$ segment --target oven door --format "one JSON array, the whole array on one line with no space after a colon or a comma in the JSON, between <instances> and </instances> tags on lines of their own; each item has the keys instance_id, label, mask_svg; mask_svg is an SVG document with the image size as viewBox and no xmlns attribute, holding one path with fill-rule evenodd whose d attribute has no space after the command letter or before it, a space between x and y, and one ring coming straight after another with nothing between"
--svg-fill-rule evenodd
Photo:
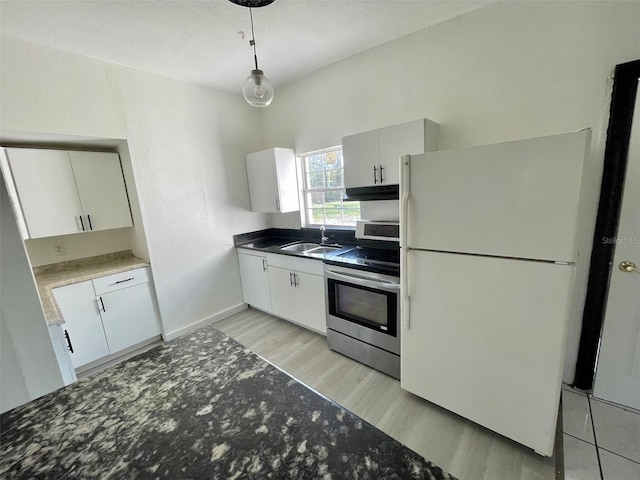
<instances>
[{"instance_id":1,"label":"oven door","mask_svg":"<svg viewBox=\"0 0 640 480\"><path fill-rule=\"evenodd\" d=\"M398 278L341 267L325 266L326 301L327 305L327 327L331 329L396 354L400 354L399 327L399 293L400 287Z\"/></svg>"}]
</instances>

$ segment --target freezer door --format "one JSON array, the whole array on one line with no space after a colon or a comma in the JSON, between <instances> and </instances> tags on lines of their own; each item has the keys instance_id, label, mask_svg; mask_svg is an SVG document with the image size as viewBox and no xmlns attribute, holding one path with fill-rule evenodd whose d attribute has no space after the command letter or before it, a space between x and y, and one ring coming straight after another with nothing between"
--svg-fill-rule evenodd
<instances>
[{"instance_id":1,"label":"freezer door","mask_svg":"<svg viewBox=\"0 0 640 480\"><path fill-rule=\"evenodd\" d=\"M510 257L574 262L576 254L574 246L583 160L590 142L590 130L579 132L463 149L432 152L410 157L410 194L407 211L408 247L421 249L472 253Z\"/></svg>"},{"instance_id":2,"label":"freezer door","mask_svg":"<svg viewBox=\"0 0 640 480\"><path fill-rule=\"evenodd\" d=\"M409 327L404 323L401 338L401 384L402 388L548 456L552 455L561 384L568 318L570 313L574 267L538 262L512 260L411 250L408 254Z\"/></svg>"}]
</instances>

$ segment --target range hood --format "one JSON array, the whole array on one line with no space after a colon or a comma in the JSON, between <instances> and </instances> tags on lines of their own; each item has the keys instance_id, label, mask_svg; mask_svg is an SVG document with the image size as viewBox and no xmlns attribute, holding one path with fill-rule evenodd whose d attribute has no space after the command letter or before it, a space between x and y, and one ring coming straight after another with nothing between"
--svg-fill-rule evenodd
<instances>
[{"instance_id":1,"label":"range hood","mask_svg":"<svg viewBox=\"0 0 640 480\"><path fill-rule=\"evenodd\" d=\"M364 201L387 200L399 200L399 185L395 184L391 185L386 185L363 187L347 188L345 201Z\"/></svg>"}]
</instances>

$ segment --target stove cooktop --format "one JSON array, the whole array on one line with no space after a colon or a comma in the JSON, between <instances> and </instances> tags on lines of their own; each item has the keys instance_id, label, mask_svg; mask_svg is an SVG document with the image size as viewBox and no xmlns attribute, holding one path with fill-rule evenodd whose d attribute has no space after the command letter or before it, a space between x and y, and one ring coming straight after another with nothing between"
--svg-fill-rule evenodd
<instances>
[{"instance_id":1,"label":"stove cooktop","mask_svg":"<svg viewBox=\"0 0 640 480\"><path fill-rule=\"evenodd\" d=\"M334 256L330 258L325 258L324 262L328 264L349 267L372 272L395 276L399 276L400 266L400 254L399 249L386 249L366 247L356 247L356 248Z\"/></svg>"},{"instance_id":2,"label":"stove cooktop","mask_svg":"<svg viewBox=\"0 0 640 480\"><path fill-rule=\"evenodd\" d=\"M399 264L400 258L400 254L399 250L380 249L364 247L356 247L356 248L338 255L337 256L344 258L355 259L372 262L379 262Z\"/></svg>"}]
</instances>

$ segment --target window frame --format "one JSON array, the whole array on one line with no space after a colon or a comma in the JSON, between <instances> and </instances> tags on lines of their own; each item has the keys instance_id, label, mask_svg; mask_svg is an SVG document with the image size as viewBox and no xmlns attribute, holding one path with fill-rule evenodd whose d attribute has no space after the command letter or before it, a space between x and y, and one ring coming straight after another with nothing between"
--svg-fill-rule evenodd
<instances>
[{"instance_id":1,"label":"window frame","mask_svg":"<svg viewBox=\"0 0 640 480\"><path fill-rule=\"evenodd\" d=\"M344 157L342 157L342 165L340 169L342 172L342 186L336 187L311 188L307 183L310 173L308 170L306 158L316 155L323 154L334 151L340 151L342 156L343 149L341 144L336 146L298 154L301 178L300 188L301 204L301 222L304 228L313 228L318 229L322 226L333 229L355 230L355 223L349 224L313 223L309 213L313 210L307 202L308 196L313 193L340 192L346 193L346 188L344 185ZM344 202L342 202L341 210L344 218ZM360 202L358 202L358 208L360 208Z\"/></svg>"}]
</instances>

